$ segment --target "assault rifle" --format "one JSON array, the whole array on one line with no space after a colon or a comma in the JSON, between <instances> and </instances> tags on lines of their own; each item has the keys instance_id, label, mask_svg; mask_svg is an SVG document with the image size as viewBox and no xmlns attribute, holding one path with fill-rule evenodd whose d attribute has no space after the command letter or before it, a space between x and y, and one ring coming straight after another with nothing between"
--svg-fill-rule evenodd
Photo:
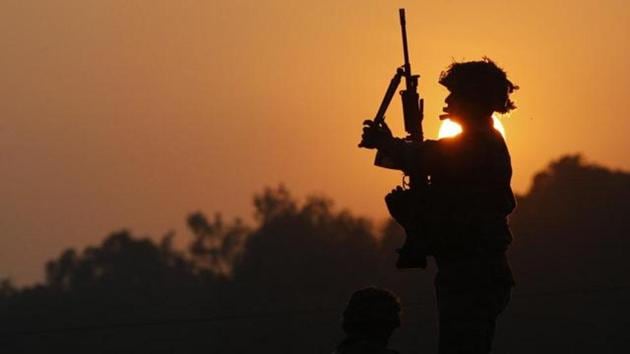
<instances>
[{"instance_id":1,"label":"assault rifle","mask_svg":"<svg viewBox=\"0 0 630 354\"><path fill-rule=\"evenodd\" d=\"M427 175L417 170L410 171L401 166L383 152L378 151L374 162L376 166L404 171L403 183L385 197L388 208L394 219L404 227L407 235L403 246L398 250L399 256L396 266L400 268L426 268L427 243L422 238L418 217L421 213L421 205L428 188L428 179ZM374 119L376 126L384 126L386 111L403 77L406 85L405 89L400 91L402 100L404 120L404 128L408 135L403 140L412 143L420 143L424 140L422 127L423 113L423 99L420 99L417 89L419 76L412 74L408 51L405 10L399 9L400 22L402 34L404 64L396 70Z\"/></svg>"},{"instance_id":2,"label":"assault rifle","mask_svg":"<svg viewBox=\"0 0 630 354\"><path fill-rule=\"evenodd\" d=\"M394 94L398 87L403 76L405 79L406 89L400 92L403 106L404 124L405 130L408 135L404 140L419 142L423 142L423 132L421 123L423 119L423 100L419 98L417 90L419 75L413 75L411 71L411 67L409 59L406 28L405 9L399 9L400 22L402 35L404 63L401 67L398 67L394 76L391 81L379 108L373 120L378 125L383 125L385 118L385 114ZM396 169L401 169L394 165L384 156L378 156L374 164L380 167Z\"/></svg>"}]
</instances>

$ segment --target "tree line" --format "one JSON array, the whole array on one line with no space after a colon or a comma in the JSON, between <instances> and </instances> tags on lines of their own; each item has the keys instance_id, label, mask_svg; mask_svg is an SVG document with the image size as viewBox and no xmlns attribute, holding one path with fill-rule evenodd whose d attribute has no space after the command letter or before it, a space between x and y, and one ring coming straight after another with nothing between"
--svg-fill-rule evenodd
<instances>
[{"instance_id":1,"label":"tree line","mask_svg":"<svg viewBox=\"0 0 630 354\"><path fill-rule=\"evenodd\" d=\"M371 220L337 208L328 197L311 196L300 202L284 186L265 189L253 197L255 223L251 226L238 219L226 221L220 213L209 217L200 211L190 214L187 221L190 236L186 249L175 248L173 232L159 237L140 237L126 230L114 231L98 245L79 250L70 248L45 264L45 281L32 287L16 288L6 279L0 282L0 345L21 353L80 353L145 352L158 353L249 353L254 352L329 353L342 335L338 321L348 296L356 289L371 285L388 288L400 296L404 308L402 328L394 336L392 346L405 353L436 350L436 320L432 288L433 266L425 271L396 271L394 250L403 242L403 231L391 220L380 228ZM585 162L579 154L561 157L535 176L528 193L518 197L518 206L510 221L515 238L509 254L517 282L509 309L500 319L496 351L514 353L543 352L621 352L630 346L627 340L630 283L627 279L630 263L626 254L630 241L626 236L630 221L625 215L630 206L630 174Z\"/></svg>"}]
</instances>

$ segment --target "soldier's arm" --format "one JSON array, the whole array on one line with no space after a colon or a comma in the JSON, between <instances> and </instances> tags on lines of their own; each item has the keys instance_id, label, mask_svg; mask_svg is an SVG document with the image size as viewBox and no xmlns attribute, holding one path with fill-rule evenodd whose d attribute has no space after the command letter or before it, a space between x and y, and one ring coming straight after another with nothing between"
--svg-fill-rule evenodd
<instances>
[{"instance_id":1,"label":"soldier's arm","mask_svg":"<svg viewBox=\"0 0 630 354\"><path fill-rule=\"evenodd\" d=\"M398 138L385 139L379 144L378 149L390 157L399 166L405 171L413 171L417 169L421 169L430 173L434 168L436 161L439 160L439 146L438 141L432 140L426 140L422 142L416 142L408 141Z\"/></svg>"}]
</instances>

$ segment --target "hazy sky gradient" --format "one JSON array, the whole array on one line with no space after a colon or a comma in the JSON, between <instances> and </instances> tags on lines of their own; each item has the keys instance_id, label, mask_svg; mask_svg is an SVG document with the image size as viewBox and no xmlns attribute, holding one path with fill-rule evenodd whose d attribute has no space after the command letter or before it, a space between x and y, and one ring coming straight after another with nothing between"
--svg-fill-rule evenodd
<instances>
[{"instance_id":1,"label":"hazy sky gradient","mask_svg":"<svg viewBox=\"0 0 630 354\"><path fill-rule=\"evenodd\" d=\"M173 228L185 239L184 217L192 211L251 217L251 195L266 186L284 182L298 197L317 192L332 197L339 205L368 216L385 217L383 195L401 179L398 173L372 167L373 152L357 149L362 119L373 117L389 80L402 61L398 7L407 7L409 45L413 70L421 74L420 89L426 103L424 127L428 138L435 138L446 91L436 83L441 70L454 60L474 60L486 55L497 61L521 88L514 97L519 108L504 122L513 159L515 191L525 193L533 174L562 153L583 152L589 160L630 170L628 120L630 72L630 6L622 0L578 1L348 1L330 0L307 2L283 0L264 1L120 0L4 0L0 5L0 158L3 173L0 185L0 277L9 276L20 283L42 279L44 262L68 247L95 244L111 231L126 227L139 234L160 235ZM399 98L395 98L387 118L395 131L402 134Z\"/></svg>"}]
</instances>

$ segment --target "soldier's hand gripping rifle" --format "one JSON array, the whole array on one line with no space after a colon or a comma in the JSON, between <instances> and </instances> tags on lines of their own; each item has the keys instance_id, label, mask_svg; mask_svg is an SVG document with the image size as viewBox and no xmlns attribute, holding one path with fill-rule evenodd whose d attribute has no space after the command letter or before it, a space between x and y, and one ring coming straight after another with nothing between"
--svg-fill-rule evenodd
<instances>
[{"instance_id":1,"label":"soldier's hand gripping rifle","mask_svg":"<svg viewBox=\"0 0 630 354\"><path fill-rule=\"evenodd\" d=\"M419 202L427 187L427 176L419 171L408 171L401 165L379 149L374 162L376 166L404 171L403 185L396 188L385 198L390 213L395 220L404 227L407 235L404 245L398 250L399 256L396 266L402 268L426 267L426 255L425 248L419 238L417 221L415 217L419 212ZM400 8L399 12L403 43L404 65L398 68L391 81L375 117L370 125L375 125L384 129L388 129L385 123L385 113L403 77L406 85L405 89L400 91L403 106L404 128L408 135L403 139L410 143L421 143L423 139L422 121L423 117L423 100L419 98L417 90L419 75L412 75L408 51L406 27L405 10Z\"/></svg>"}]
</instances>

